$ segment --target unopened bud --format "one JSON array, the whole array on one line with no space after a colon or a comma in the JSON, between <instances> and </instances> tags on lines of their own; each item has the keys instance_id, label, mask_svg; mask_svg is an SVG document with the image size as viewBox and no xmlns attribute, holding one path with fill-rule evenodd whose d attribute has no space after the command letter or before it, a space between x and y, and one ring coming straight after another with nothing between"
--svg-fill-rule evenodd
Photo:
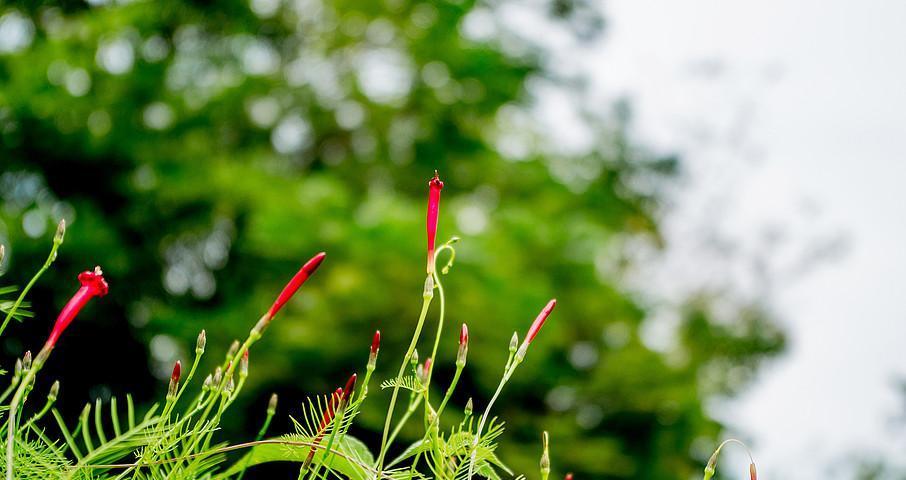
<instances>
[{"instance_id":1,"label":"unopened bud","mask_svg":"<svg viewBox=\"0 0 906 480\"><path fill-rule=\"evenodd\" d=\"M230 376L226 385L224 393L230 393L235 389L235 385L233 376Z\"/></svg>"},{"instance_id":2,"label":"unopened bud","mask_svg":"<svg viewBox=\"0 0 906 480\"><path fill-rule=\"evenodd\" d=\"M249 353L247 349L243 354L243 355L240 361L240 365L239 374L240 378L244 378L248 376L249 360Z\"/></svg>"},{"instance_id":3,"label":"unopened bud","mask_svg":"<svg viewBox=\"0 0 906 480\"><path fill-rule=\"evenodd\" d=\"M23 371L23 366L22 361L21 359L17 359L14 368L14 379L18 379L21 375Z\"/></svg>"},{"instance_id":4,"label":"unopened bud","mask_svg":"<svg viewBox=\"0 0 906 480\"><path fill-rule=\"evenodd\" d=\"M415 349L410 359L410 363L414 368L418 363L419 357L417 349Z\"/></svg>"},{"instance_id":5,"label":"unopened bud","mask_svg":"<svg viewBox=\"0 0 906 480\"><path fill-rule=\"evenodd\" d=\"M473 399L470 397L468 400L464 409L464 413L467 418L471 416L473 412Z\"/></svg>"},{"instance_id":6,"label":"unopened bud","mask_svg":"<svg viewBox=\"0 0 906 480\"><path fill-rule=\"evenodd\" d=\"M515 353L517 349L519 344L518 333L514 332L509 344L509 352L511 353Z\"/></svg>"},{"instance_id":7,"label":"unopened bud","mask_svg":"<svg viewBox=\"0 0 906 480\"><path fill-rule=\"evenodd\" d=\"M549 436L547 431L544 431L542 435L543 448L543 452L540 461L540 466L541 476L543 480L547 479L550 472L549 444Z\"/></svg>"},{"instance_id":8,"label":"unopened bud","mask_svg":"<svg viewBox=\"0 0 906 480\"><path fill-rule=\"evenodd\" d=\"M1 264L5 256L5 246L1 244L0 245L0 262Z\"/></svg>"},{"instance_id":9,"label":"unopened bud","mask_svg":"<svg viewBox=\"0 0 906 480\"><path fill-rule=\"evenodd\" d=\"M706 466L704 470L704 475L703 480L710 480L715 473L716 464L720 449L718 448L710 457Z\"/></svg>"},{"instance_id":10,"label":"unopened bud","mask_svg":"<svg viewBox=\"0 0 906 480\"><path fill-rule=\"evenodd\" d=\"M756 467L754 463L750 463L750 469L749 467L750 473L750 480L757 480L757 474Z\"/></svg>"},{"instance_id":11,"label":"unopened bud","mask_svg":"<svg viewBox=\"0 0 906 480\"><path fill-rule=\"evenodd\" d=\"M65 219L61 219L57 227L54 237L54 244L58 245L62 244L65 236L66 228L66 223Z\"/></svg>"},{"instance_id":12,"label":"unopened bud","mask_svg":"<svg viewBox=\"0 0 906 480\"><path fill-rule=\"evenodd\" d=\"M427 414L427 418L429 425L433 425L436 421L437 419L437 414L434 410L434 409L429 406L429 408Z\"/></svg>"},{"instance_id":13,"label":"unopened bud","mask_svg":"<svg viewBox=\"0 0 906 480\"><path fill-rule=\"evenodd\" d=\"M376 366L376 362L379 351L380 345L381 335L379 330L374 334L370 349L369 357L367 366L368 370L374 370Z\"/></svg>"},{"instance_id":14,"label":"unopened bud","mask_svg":"<svg viewBox=\"0 0 906 480\"><path fill-rule=\"evenodd\" d=\"M342 399L344 402L349 400L354 390L357 379L357 374L353 373L349 378L343 390L342 395Z\"/></svg>"},{"instance_id":15,"label":"unopened bud","mask_svg":"<svg viewBox=\"0 0 906 480\"><path fill-rule=\"evenodd\" d=\"M48 393L47 398L48 402L54 402L57 398L59 393L60 387L60 383L57 379L52 385Z\"/></svg>"},{"instance_id":16,"label":"unopened bud","mask_svg":"<svg viewBox=\"0 0 906 480\"><path fill-rule=\"evenodd\" d=\"M178 389L178 385L181 374L181 362L177 361L174 366L171 375L168 387L167 397L171 399L175 397L177 393Z\"/></svg>"},{"instance_id":17,"label":"unopened bud","mask_svg":"<svg viewBox=\"0 0 906 480\"><path fill-rule=\"evenodd\" d=\"M32 354L30 350L26 351L23 357L22 363L23 365L23 369L26 371L30 370L30 369L32 365Z\"/></svg>"},{"instance_id":18,"label":"unopened bud","mask_svg":"<svg viewBox=\"0 0 906 480\"><path fill-rule=\"evenodd\" d=\"M221 383L223 379L223 373L221 367L217 366L215 370L213 377L213 384L219 386Z\"/></svg>"},{"instance_id":19,"label":"unopened bud","mask_svg":"<svg viewBox=\"0 0 906 480\"><path fill-rule=\"evenodd\" d=\"M268 416L273 416L276 412L278 401L278 395L273 392L269 400L267 411Z\"/></svg>"},{"instance_id":20,"label":"unopened bud","mask_svg":"<svg viewBox=\"0 0 906 480\"><path fill-rule=\"evenodd\" d=\"M456 363L457 368L462 368L465 366L468 349L469 335L467 325L463 323L461 328L459 346L457 354Z\"/></svg>"},{"instance_id":21,"label":"unopened bud","mask_svg":"<svg viewBox=\"0 0 906 480\"><path fill-rule=\"evenodd\" d=\"M208 390L212 387L213 383L213 378L211 374L208 374L203 383L203 391Z\"/></svg>"},{"instance_id":22,"label":"unopened bud","mask_svg":"<svg viewBox=\"0 0 906 480\"><path fill-rule=\"evenodd\" d=\"M196 347L195 351L198 356L205 351L206 345L206 331L202 329L197 338Z\"/></svg>"},{"instance_id":23,"label":"unopened bud","mask_svg":"<svg viewBox=\"0 0 906 480\"><path fill-rule=\"evenodd\" d=\"M427 385L430 379L431 370L432 364L432 360L430 357L425 360L423 367L422 365L421 374L420 380L423 385Z\"/></svg>"},{"instance_id":24,"label":"unopened bud","mask_svg":"<svg viewBox=\"0 0 906 480\"><path fill-rule=\"evenodd\" d=\"M240 347L240 343L238 340L234 340L230 346L230 347L226 355L226 360L231 360L235 356L238 351Z\"/></svg>"},{"instance_id":25,"label":"unopened bud","mask_svg":"<svg viewBox=\"0 0 906 480\"><path fill-rule=\"evenodd\" d=\"M423 297L425 300L432 299L434 295L434 281L432 275L428 275L425 280L423 293Z\"/></svg>"}]
</instances>

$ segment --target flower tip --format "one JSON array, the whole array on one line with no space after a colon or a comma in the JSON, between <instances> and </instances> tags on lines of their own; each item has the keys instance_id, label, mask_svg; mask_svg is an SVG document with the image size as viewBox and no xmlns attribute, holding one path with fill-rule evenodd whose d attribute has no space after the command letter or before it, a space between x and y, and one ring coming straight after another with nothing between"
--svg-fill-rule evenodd
<instances>
[{"instance_id":1,"label":"flower tip","mask_svg":"<svg viewBox=\"0 0 906 480\"><path fill-rule=\"evenodd\" d=\"M60 387L60 381L56 380L52 385L49 391L48 396L48 400L53 401L57 398L59 393Z\"/></svg>"},{"instance_id":2,"label":"flower tip","mask_svg":"<svg viewBox=\"0 0 906 480\"><path fill-rule=\"evenodd\" d=\"M437 170L435 170L434 175L428 182L429 186L433 189L441 190L445 184L439 179L439 174Z\"/></svg>"},{"instance_id":3,"label":"flower tip","mask_svg":"<svg viewBox=\"0 0 906 480\"><path fill-rule=\"evenodd\" d=\"M178 359L174 365L171 375L171 380L175 382L178 382L180 378L181 374L181 363Z\"/></svg>"},{"instance_id":4,"label":"flower tip","mask_svg":"<svg viewBox=\"0 0 906 480\"><path fill-rule=\"evenodd\" d=\"M308 260L285 286L275 301L262 319L263 324L262 328L268 323L318 268L326 256L326 252L320 252Z\"/></svg>"},{"instance_id":5,"label":"flower tip","mask_svg":"<svg viewBox=\"0 0 906 480\"><path fill-rule=\"evenodd\" d=\"M66 230L66 223L65 219L61 219L58 224L57 229L54 236L54 242L58 245L62 243L64 239Z\"/></svg>"},{"instance_id":6,"label":"flower tip","mask_svg":"<svg viewBox=\"0 0 906 480\"><path fill-rule=\"evenodd\" d=\"M203 353L206 347L206 332L203 328L197 337L196 348L196 354L200 354Z\"/></svg>"},{"instance_id":7,"label":"flower tip","mask_svg":"<svg viewBox=\"0 0 906 480\"><path fill-rule=\"evenodd\" d=\"M83 287L87 287L92 296L104 297L109 291L108 285L103 276L103 272L100 266L96 266L93 271L86 271L79 274L78 279L80 283Z\"/></svg>"},{"instance_id":8,"label":"flower tip","mask_svg":"<svg viewBox=\"0 0 906 480\"><path fill-rule=\"evenodd\" d=\"M532 342L532 341L540 330L547 318L549 317L557 303L556 299L551 299L541 311L535 319L528 332L524 341L526 345Z\"/></svg>"},{"instance_id":9,"label":"flower tip","mask_svg":"<svg viewBox=\"0 0 906 480\"><path fill-rule=\"evenodd\" d=\"M271 415L275 414L277 408L278 400L278 396L276 393L272 393L268 403L268 407L267 411L269 415Z\"/></svg>"},{"instance_id":10,"label":"flower tip","mask_svg":"<svg viewBox=\"0 0 906 480\"><path fill-rule=\"evenodd\" d=\"M374 334L370 349L371 354L376 354L380 347L381 334L379 329Z\"/></svg>"}]
</instances>

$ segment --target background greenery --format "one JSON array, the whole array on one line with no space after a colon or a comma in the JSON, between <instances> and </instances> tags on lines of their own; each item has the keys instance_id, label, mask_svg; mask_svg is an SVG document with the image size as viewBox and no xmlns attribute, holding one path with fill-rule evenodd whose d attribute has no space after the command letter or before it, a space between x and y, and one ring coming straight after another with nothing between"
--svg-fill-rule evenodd
<instances>
[{"instance_id":1,"label":"background greenery","mask_svg":"<svg viewBox=\"0 0 906 480\"><path fill-rule=\"evenodd\" d=\"M44 259L56 221L65 217L71 225L55 269L44 278L32 297L37 317L15 328L3 346L4 362L41 343L58 309L74 289L76 272L101 264L111 285L111 295L91 307L67 333L42 379L64 378L61 406L73 416L87 399L129 390L148 403L160 397L171 362L189 358L199 329L206 328L212 352L245 334L300 263L321 249L329 259L252 352L251 379L223 435L234 440L249 439L258 428L271 390L281 393L283 419L306 394L328 391L364 365L373 329L385 334L378 374L390 375L415 322L424 275L424 211L427 178L438 168L445 182L439 237L461 236L456 265L447 280L449 325L468 322L473 340L459 406L472 394L481 408L498 380L512 331L523 331L549 296L560 299L558 309L505 393L499 412L508 424L501 453L513 468L533 476L540 451L540 430L551 431L554 472L574 471L578 478L687 478L699 471L722 430L705 408L707 400L739 391L753 375L760 360L781 350L783 338L758 305L742 305L726 293L701 292L680 311L676 343L669 351L653 350L640 337L651 310L643 294L621 286L621 274L635 260L627 251L636 242L661 245L662 193L682 166L678 159L653 157L626 139L626 107L592 106L583 119L598 135L593 149L576 154L547 145L532 118L533 81L568 91L577 84L548 71L542 47L499 29L484 38L474 33L506 9L508 3L311 0L257 0L206 2L11 2L0 13L0 241L8 247L3 284L21 284ZM604 23L591 4L569 0L522 5L543 10L563 29L584 38L601 33ZM387 396L376 396L362 417L365 439L376 440ZM458 333L451 327L442 346L436 379L451 373ZM717 301L736 310L733 323L718 322L712 312Z\"/></svg>"}]
</instances>

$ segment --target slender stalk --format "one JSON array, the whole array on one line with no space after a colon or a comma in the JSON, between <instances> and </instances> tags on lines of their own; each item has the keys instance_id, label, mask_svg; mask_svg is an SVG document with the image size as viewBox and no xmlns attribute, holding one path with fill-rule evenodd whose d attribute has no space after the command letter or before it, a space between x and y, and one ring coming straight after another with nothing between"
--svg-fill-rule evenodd
<instances>
[{"instance_id":1,"label":"slender stalk","mask_svg":"<svg viewBox=\"0 0 906 480\"><path fill-rule=\"evenodd\" d=\"M477 449L480 439L482 431L486 423L489 414L493 406L503 389L515 370L521 362L518 355L515 360L511 361L503 375L494 394L488 404L478 424L472 445L472 449L468 473L466 479L470 480L474 473L474 469L477 457Z\"/></svg>"},{"instance_id":2,"label":"slender stalk","mask_svg":"<svg viewBox=\"0 0 906 480\"><path fill-rule=\"evenodd\" d=\"M4 320L0 326L0 335L1 337L10 321L12 319L28 293L38 280L49 268L55 260L57 256L57 251L62 242L62 235L58 234L55 238L50 253L42 266L26 285L17 298L12 307L7 313Z\"/></svg>"},{"instance_id":3,"label":"slender stalk","mask_svg":"<svg viewBox=\"0 0 906 480\"><path fill-rule=\"evenodd\" d=\"M409 346L401 364L392 393L383 431L381 448L375 466L378 475L381 474L386 453L389 447L388 438L394 410L399 391L399 384L401 380L419 339L430 304L433 297L433 279L431 275L427 277L423 297L423 303L417 325Z\"/></svg>"},{"instance_id":4,"label":"slender stalk","mask_svg":"<svg viewBox=\"0 0 906 480\"><path fill-rule=\"evenodd\" d=\"M33 381L48 357L52 348L46 343L34 360L31 367L25 374L11 400L9 406L7 427L6 472L6 480L14 480L14 460L15 438L17 432L16 423L16 416L21 403L29 386Z\"/></svg>"}]
</instances>

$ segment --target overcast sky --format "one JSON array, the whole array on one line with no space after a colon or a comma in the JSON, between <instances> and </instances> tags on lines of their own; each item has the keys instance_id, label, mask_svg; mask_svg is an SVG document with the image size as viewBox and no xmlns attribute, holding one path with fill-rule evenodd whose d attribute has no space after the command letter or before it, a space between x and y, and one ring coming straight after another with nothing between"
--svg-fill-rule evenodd
<instances>
[{"instance_id":1,"label":"overcast sky","mask_svg":"<svg viewBox=\"0 0 906 480\"><path fill-rule=\"evenodd\" d=\"M769 252L763 266L773 283L766 293L791 338L788 353L765 368L759 381L738 400L716 408L722 418L753 437L755 454L767 478L851 478L838 469L852 452L887 453L893 458L906 458L903 428L895 419L904 415L904 401L897 391L897 380L906 378L906 77L906 3L892 0L835 1L617 0L604 3L608 23L607 36L585 52L582 61L593 73L596 92L603 98L630 97L635 114L633 134L647 146L682 153L690 173L684 191L678 195L667 233L674 240L665 265L674 283L698 251L688 232L716 217L716 233L739 243L743 251Z\"/></svg>"}]
</instances>

